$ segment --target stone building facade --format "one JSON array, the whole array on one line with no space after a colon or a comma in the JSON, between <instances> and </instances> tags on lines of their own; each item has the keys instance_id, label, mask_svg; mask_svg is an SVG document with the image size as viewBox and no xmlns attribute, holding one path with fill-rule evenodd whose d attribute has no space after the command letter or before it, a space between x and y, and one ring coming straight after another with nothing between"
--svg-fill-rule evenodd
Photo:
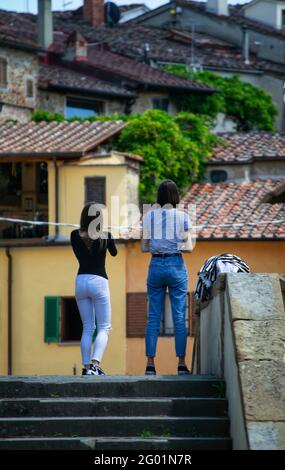
<instances>
[{"instance_id":1,"label":"stone building facade","mask_svg":"<svg viewBox=\"0 0 285 470\"><path fill-rule=\"evenodd\" d=\"M1 110L0 113L0 121L4 121L8 119L14 119L20 122L25 122L30 119L31 112L35 109L37 102L38 60L36 54L32 51L16 48L7 47L0 45L0 62L1 72L0 95Z\"/></svg>"}]
</instances>

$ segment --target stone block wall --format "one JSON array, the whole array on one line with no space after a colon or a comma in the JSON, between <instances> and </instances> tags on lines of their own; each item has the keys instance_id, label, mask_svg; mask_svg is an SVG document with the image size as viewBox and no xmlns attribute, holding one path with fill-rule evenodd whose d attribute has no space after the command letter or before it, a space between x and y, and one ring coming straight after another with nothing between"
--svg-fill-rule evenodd
<instances>
[{"instance_id":1,"label":"stone block wall","mask_svg":"<svg viewBox=\"0 0 285 470\"><path fill-rule=\"evenodd\" d=\"M37 57L34 53L1 47L0 54L0 58L7 61L7 85L0 88L0 100L3 105L0 114L0 121L11 119L15 119L21 122L28 121L31 113L36 106L37 94L38 68L38 61ZM27 97L27 80L33 80L33 97Z\"/></svg>"},{"instance_id":2,"label":"stone block wall","mask_svg":"<svg viewBox=\"0 0 285 470\"><path fill-rule=\"evenodd\" d=\"M197 306L197 310L200 314L199 336L194 361L195 373L212 374L225 378L231 423L231 433L234 449L269 450L285 450L285 313L284 309L285 299L285 277L278 274L248 273L233 273L219 276L212 290L212 300Z\"/></svg>"}]
</instances>

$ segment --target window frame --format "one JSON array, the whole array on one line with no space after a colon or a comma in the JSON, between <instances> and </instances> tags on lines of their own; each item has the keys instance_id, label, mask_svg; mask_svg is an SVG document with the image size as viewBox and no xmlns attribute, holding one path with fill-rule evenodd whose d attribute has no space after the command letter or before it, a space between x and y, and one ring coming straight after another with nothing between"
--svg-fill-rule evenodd
<instances>
[{"instance_id":1,"label":"window frame","mask_svg":"<svg viewBox=\"0 0 285 470\"><path fill-rule=\"evenodd\" d=\"M107 180L106 176L103 176L96 175L92 176L88 176L84 178L84 203L86 204L93 201L99 204L106 206L107 194ZM104 181L104 188L103 193L104 191L104 198L103 196L104 202L102 202L95 199L97 198L88 198L87 189L87 183L86 185L87 180L93 180L91 179L95 180L95 179Z\"/></svg>"},{"instance_id":2,"label":"window frame","mask_svg":"<svg viewBox=\"0 0 285 470\"><path fill-rule=\"evenodd\" d=\"M210 180L212 184L226 183L228 181L229 177L228 172L226 170L222 169L215 169L210 171ZM215 181L212 179L214 179L213 174L219 175L218 174L222 175L223 174L225 175L225 179L219 179Z\"/></svg>"},{"instance_id":3,"label":"window frame","mask_svg":"<svg viewBox=\"0 0 285 470\"><path fill-rule=\"evenodd\" d=\"M93 110L94 114L94 117L104 115L106 111L106 103L104 100L96 99L90 99L82 97L76 96L70 96L70 95L65 97L65 105L64 114L66 118L71 118L76 117L76 115L70 116L67 115L67 110L69 107L72 108L76 108L84 110ZM99 111L96 110L96 105L99 105Z\"/></svg>"},{"instance_id":4,"label":"window frame","mask_svg":"<svg viewBox=\"0 0 285 470\"><path fill-rule=\"evenodd\" d=\"M25 95L26 99L30 100L34 100L35 98L35 82L33 77L26 77L25 80ZM28 85L30 82L32 89L32 96L29 96L28 92L29 90Z\"/></svg>"},{"instance_id":5,"label":"window frame","mask_svg":"<svg viewBox=\"0 0 285 470\"><path fill-rule=\"evenodd\" d=\"M56 344L60 346L79 345L81 341L81 337L77 340L72 339L70 340L63 339L63 333L65 312L64 309L65 308L64 303L65 300L70 299L74 300L76 306L76 299L74 295L65 295L61 296L57 295L50 295L44 297L44 343L50 344L52 343ZM54 334L52 335L48 335L48 326L51 321L53 322ZM49 310L48 308L48 304L51 300L53 303L53 308ZM97 334L97 330L95 330L93 338L93 343L95 339ZM52 319L49 317L52 316Z\"/></svg>"},{"instance_id":6,"label":"window frame","mask_svg":"<svg viewBox=\"0 0 285 470\"><path fill-rule=\"evenodd\" d=\"M170 103L170 99L169 98L155 97L153 98L152 99L152 109L160 110L162 111L169 112ZM167 107L166 107L161 103L166 103L167 101ZM157 102L157 106L156 107L155 102Z\"/></svg>"},{"instance_id":7,"label":"window frame","mask_svg":"<svg viewBox=\"0 0 285 470\"><path fill-rule=\"evenodd\" d=\"M64 345L73 344L80 344L82 331L79 340L75 339L67 340L69 339L64 339L64 331L65 325L64 325L66 313L66 308L65 301L68 300L74 300L74 301L76 305L76 301L75 296L69 296L65 295L67 296L61 296L60 309L59 330L59 343ZM79 312L78 310L78 314L79 316Z\"/></svg>"},{"instance_id":8,"label":"window frame","mask_svg":"<svg viewBox=\"0 0 285 470\"><path fill-rule=\"evenodd\" d=\"M8 88L8 62L7 58L3 57L0 57L0 89L5 90ZM2 79L3 77L3 81L2 83Z\"/></svg>"},{"instance_id":9,"label":"window frame","mask_svg":"<svg viewBox=\"0 0 285 470\"><path fill-rule=\"evenodd\" d=\"M145 322L147 325L147 321L148 301L147 292L126 292L126 338L145 338L145 327L143 331L137 332L133 332L134 330L133 324L131 319L132 313L132 308L131 295L135 299L136 303L141 302L145 305L141 307L141 304L139 310L140 314L139 321L140 319L140 324ZM195 321L193 309L193 302L194 292L187 292L187 303L186 320L187 336L193 336L193 332L195 335L195 330L194 325ZM161 319L159 334L159 337L165 337L174 338L174 329L173 333L169 333L163 332L163 316ZM141 308L145 307L145 311L142 316ZM141 297L142 301L139 301L139 297ZM165 294L169 296L168 292Z\"/></svg>"}]
</instances>

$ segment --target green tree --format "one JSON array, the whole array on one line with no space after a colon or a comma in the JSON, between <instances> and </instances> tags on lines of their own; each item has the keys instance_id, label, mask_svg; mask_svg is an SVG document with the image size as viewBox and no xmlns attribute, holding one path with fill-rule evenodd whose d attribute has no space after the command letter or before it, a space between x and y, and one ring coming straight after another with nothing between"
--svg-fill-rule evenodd
<instances>
[{"instance_id":1,"label":"green tree","mask_svg":"<svg viewBox=\"0 0 285 470\"><path fill-rule=\"evenodd\" d=\"M271 131L275 131L275 119L278 114L277 109L272 100L271 95L259 88L248 83L242 82L238 75L226 78L212 72L198 72L194 73L185 66L167 66L166 70L177 75L206 84L210 85L215 88L218 92L208 96L190 95L186 96L177 94L175 98L179 110L196 113L203 114L211 118L215 118L218 112L224 113L236 120L238 131L260 130Z\"/></svg>"},{"instance_id":2,"label":"green tree","mask_svg":"<svg viewBox=\"0 0 285 470\"><path fill-rule=\"evenodd\" d=\"M195 181L201 177L203 173L204 164L217 140L216 136L211 134L203 117L187 113L182 113L173 118L165 112L157 110L149 110L143 114L132 118L129 125L122 131L118 143L118 148L122 151L127 151L138 154L144 157L144 162L141 167L140 194L142 202L154 202L158 184L164 179L170 178L175 181L182 193Z\"/></svg>"}]
</instances>

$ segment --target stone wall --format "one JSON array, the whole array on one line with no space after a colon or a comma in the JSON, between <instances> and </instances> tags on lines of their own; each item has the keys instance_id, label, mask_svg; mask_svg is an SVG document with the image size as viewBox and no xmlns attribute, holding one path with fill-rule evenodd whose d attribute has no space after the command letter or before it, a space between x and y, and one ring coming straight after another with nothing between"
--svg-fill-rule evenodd
<instances>
[{"instance_id":1,"label":"stone wall","mask_svg":"<svg viewBox=\"0 0 285 470\"><path fill-rule=\"evenodd\" d=\"M270 450L285 449L285 321L284 302L280 283L284 289L284 278L280 279L280 274L238 273L219 276L212 292L212 300L197 307L200 312L199 346L195 354L195 372L205 374L213 374L225 377L231 422L231 433L234 449Z\"/></svg>"},{"instance_id":2,"label":"stone wall","mask_svg":"<svg viewBox=\"0 0 285 470\"><path fill-rule=\"evenodd\" d=\"M39 109L52 113L57 113L64 114L65 108L65 96L66 95L48 91L39 90L38 93L37 109Z\"/></svg>"},{"instance_id":3,"label":"stone wall","mask_svg":"<svg viewBox=\"0 0 285 470\"><path fill-rule=\"evenodd\" d=\"M19 50L1 47L0 58L7 60L7 86L0 88L0 101L4 104L0 113L0 120L15 119L24 122L29 120L31 111L36 107L37 93L38 65L37 55L31 52L19 51ZM34 96L31 98L27 97L27 80L32 80L34 85Z\"/></svg>"},{"instance_id":4,"label":"stone wall","mask_svg":"<svg viewBox=\"0 0 285 470\"><path fill-rule=\"evenodd\" d=\"M149 109L153 109L153 99L168 99L169 101L169 108L168 110L169 114L173 115L177 114L177 108L174 102L171 97L172 96L167 93L155 92L147 92L143 93L141 92L138 96L136 101L132 108L132 114L137 114L142 113Z\"/></svg>"},{"instance_id":5,"label":"stone wall","mask_svg":"<svg viewBox=\"0 0 285 470\"><path fill-rule=\"evenodd\" d=\"M238 365L241 383L247 429L250 448L255 450L272 449L285 449L285 316L279 274L259 274L241 275L237 274L228 276L227 283L228 292L231 308L231 314L234 332Z\"/></svg>"}]
</instances>

